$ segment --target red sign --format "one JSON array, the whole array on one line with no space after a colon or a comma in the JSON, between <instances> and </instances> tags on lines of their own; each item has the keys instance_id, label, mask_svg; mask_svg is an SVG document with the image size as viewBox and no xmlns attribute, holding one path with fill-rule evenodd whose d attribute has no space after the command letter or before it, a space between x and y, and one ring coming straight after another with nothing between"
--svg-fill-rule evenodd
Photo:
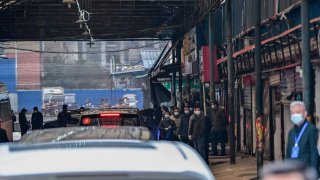
<instances>
[{"instance_id":1,"label":"red sign","mask_svg":"<svg viewBox=\"0 0 320 180\"><path fill-rule=\"evenodd\" d=\"M210 82L210 61L209 46L202 46L201 51L202 68L202 82ZM219 81L219 77L217 65L217 50L215 46L214 49L213 53L214 65L214 69L215 75L214 73L215 79L215 81Z\"/></svg>"}]
</instances>

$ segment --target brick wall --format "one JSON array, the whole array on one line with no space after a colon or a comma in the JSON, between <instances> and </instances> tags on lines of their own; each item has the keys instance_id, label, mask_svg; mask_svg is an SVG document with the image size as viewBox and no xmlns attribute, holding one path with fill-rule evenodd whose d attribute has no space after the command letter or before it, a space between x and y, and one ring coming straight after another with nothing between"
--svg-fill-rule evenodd
<instances>
[{"instance_id":1,"label":"brick wall","mask_svg":"<svg viewBox=\"0 0 320 180\"><path fill-rule=\"evenodd\" d=\"M17 54L17 90L21 89L26 90L31 90L40 89L40 53L36 52L30 52L18 51ZM11 54L5 54L10 58L15 58L15 54L13 53L9 53Z\"/></svg>"}]
</instances>

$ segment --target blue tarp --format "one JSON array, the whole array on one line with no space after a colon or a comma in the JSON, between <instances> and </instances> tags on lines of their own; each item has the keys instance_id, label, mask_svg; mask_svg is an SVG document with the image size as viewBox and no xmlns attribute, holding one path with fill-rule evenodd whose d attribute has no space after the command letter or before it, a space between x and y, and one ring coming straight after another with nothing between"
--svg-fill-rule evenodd
<instances>
[{"instance_id":1,"label":"blue tarp","mask_svg":"<svg viewBox=\"0 0 320 180\"><path fill-rule=\"evenodd\" d=\"M16 90L16 63L15 59L4 59L0 58L0 82L4 83L7 87L7 89L10 93L14 93Z\"/></svg>"}]
</instances>

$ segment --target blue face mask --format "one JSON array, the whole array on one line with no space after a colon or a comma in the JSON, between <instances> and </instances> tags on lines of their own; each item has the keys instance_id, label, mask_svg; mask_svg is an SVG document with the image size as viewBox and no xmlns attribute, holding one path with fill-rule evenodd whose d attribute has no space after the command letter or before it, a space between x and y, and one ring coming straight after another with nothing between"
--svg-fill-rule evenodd
<instances>
[{"instance_id":1,"label":"blue face mask","mask_svg":"<svg viewBox=\"0 0 320 180\"><path fill-rule=\"evenodd\" d=\"M293 114L291 116L291 121L296 125L301 125L303 123L304 119L304 118L303 114L297 113Z\"/></svg>"}]
</instances>

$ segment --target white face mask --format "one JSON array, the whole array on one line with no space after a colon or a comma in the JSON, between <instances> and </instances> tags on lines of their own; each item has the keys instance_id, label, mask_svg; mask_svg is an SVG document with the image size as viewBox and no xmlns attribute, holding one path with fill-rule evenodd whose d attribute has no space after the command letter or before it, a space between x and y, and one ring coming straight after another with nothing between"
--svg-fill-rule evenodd
<instances>
[{"instance_id":1,"label":"white face mask","mask_svg":"<svg viewBox=\"0 0 320 180\"><path fill-rule=\"evenodd\" d=\"M197 116L200 115L200 111L194 111L194 112Z\"/></svg>"},{"instance_id":2,"label":"white face mask","mask_svg":"<svg viewBox=\"0 0 320 180\"><path fill-rule=\"evenodd\" d=\"M301 125L304 121L305 119L303 114L299 113L293 113L295 114L291 114L291 121L296 125Z\"/></svg>"},{"instance_id":3,"label":"white face mask","mask_svg":"<svg viewBox=\"0 0 320 180\"><path fill-rule=\"evenodd\" d=\"M185 110L184 112L185 114L189 114L189 110Z\"/></svg>"},{"instance_id":4,"label":"white face mask","mask_svg":"<svg viewBox=\"0 0 320 180\"><path fill-rule=\"evenodd\" d=\"M169 115L165 115L165 119L170 119L170 116Z\"/></svg>"},{"instance_id":5,"label":"white face mask","mask_svg":"<svg viewBox=\"0 0 320 180\"><path fill-rule=\"evenodd\" d=\"M174 112L175 117L176 116L179 116L179 112Z\"/></svg>"}]
</instances>

